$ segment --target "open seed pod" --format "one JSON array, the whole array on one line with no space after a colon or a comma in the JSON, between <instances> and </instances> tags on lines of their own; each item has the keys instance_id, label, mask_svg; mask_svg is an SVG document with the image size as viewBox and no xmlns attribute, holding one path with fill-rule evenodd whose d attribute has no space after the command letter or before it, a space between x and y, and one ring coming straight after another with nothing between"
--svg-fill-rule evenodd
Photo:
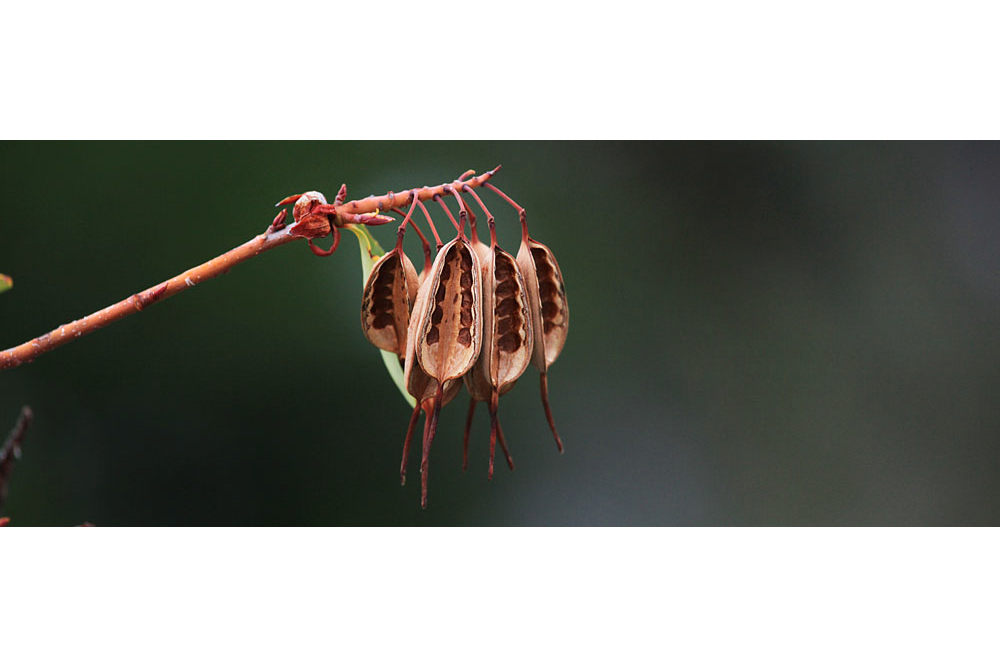
<instances>
[{"instance_id":1,"label":"open seed pod","mask_svg":"<svg viewBox=\"0 0 1000 667\"><path fill-rule=\"evenodd\" d=\"M524 281L513 257L497 246L494 218L476 192L465 186L464 191L474 198L487 216L490 233L490 245L480 242L476 227L476 215L464 204L461 194L454 192L462 213L468 215L470 221L472 244L483 266L483 345L478 362L464 379L471 395L463 439L463 470L467 468L469 436L477 402L487 403L491 417L490 450L488 476L492 480L495 457L495 443L499 440L508 465L512 471L514 466L497 414L498 397L509 390L527 366L532 350L532 332L530 315L527 309L528 297Z\"/></svg>"},{"instance_id":2,"label":"open seed pod","mask_svg":"<svg viewBox=\"0 0 1000 667\"><path fill-rule=\"evenodd\" d=\"M401 469L401 480L405 481L405 466L409 443L420 409L426 413L421 463L421 505L426 508L430 448L435 434L440 408L454 397L461 385L460 378L468 372L479 355L482 342L481 271L478 258L463 235L442 246L434 262L430 274L418 290L410 320L404 365L404 380L408 390L417 402L404 444L404 457Z\"/></svg>"},{"instance_id":3,"label":"open seed pod","mask_svg":"<svg viewBox=\"0 0 1000 667\"><path fill-rule=\"evenodd\" d=\"M495 444L499 436L509 467L513 470L513 463L502 435L497 414L499 396L507 392L526 369L532 356L533 334L527 287L514 257L495 245L495 232L492 249L486 245L486 257L482 263L483 313L483 342L479 359L464 379L472 399L463 448L463 468L467 465L468 430L476 401L487 402L491 418L490 451L488 477L492 479L495 455Z\"/></svg>"},{"instance_id":4,"label":"open seed pod","mask_svg":"<svg viewBox=\"0 0 1000 667\"><path fill-rule=\"evenodd\" d=\"M516 260L526 283L534 338L533 352L531 362L540 372L541 395L547 419L557 443L559 451L563 452L563 445L555 426L548 400L547 369L557 359L565 344L569 322L569 309L562 275L553 253L549 248L528 236L526 223L522 216L522 240Z\"/></svg>"},{"instance_id":5,"label":"open seed pod","mask_svg":"<svg viewBox=\"0 0 1000 667\"><path fill-rule=\"evenodd\" d=\"M427 375L441 382L462 377L471 367L479 355L482 341L481 270L479 259L464 236L455 239L443 247L435 260L431 273L423 286L428 289L428 302L420 321L416 322L416 357Z\"/></svg>"},{"instance_id":6,"label":"open seed pod","mask_svg":"<svg viewBox=\"0 0 1000 667\"><path fill-rule=\"evenodd\" d=\"M366 338L378 348L394 353L403 358L406 352L407 331L409 327L410 312L416 297L418 278L413 264L398 246L379 259L374 266L364 288L362 301L361 316L362 329Z\"/></svg>"}]
</instances>

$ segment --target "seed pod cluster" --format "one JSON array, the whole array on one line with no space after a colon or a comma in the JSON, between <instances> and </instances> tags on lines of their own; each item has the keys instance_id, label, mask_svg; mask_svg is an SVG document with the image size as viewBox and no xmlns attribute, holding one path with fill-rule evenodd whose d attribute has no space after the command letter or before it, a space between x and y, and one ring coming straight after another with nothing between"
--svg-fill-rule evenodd
<instances>
[{"instance_id":1,"label":"seed pod cluster","mask_svg":"<svg viewBox=\"0 0 1000 667\"><path fill-rule=\"evenodd\" d=\"M367 279L362 298L361 318L364 335L376 347L398 355L403 366L403 387L416 400L404 442L400 473L401 483L405 483L409 447L421 412L425 413L421 459L421 506L426 507L430 448L435 437L440 409L456 397L463 383L471 397L463 450L463 469L466 465L469 430L477 401L487 403L490 415L490 449L488 477L493 476L495 443L499 440L511 470L513 465L498 417L498 398L512 388L530 363L541 372L542 398L549 424L562 451L548 404L546 373L565 345L569 314L562 274L551 250L529 237L521 207L522 243L516 258L497 245L494 221L478 196L467 185L464 190L472 195L489 218L490 244L478 240L474 216L455 189L444 188L459 201L461 223L456 221L438 194L434 196L459 231L455 239L441 246L431 265L418 275L402 249L402 237L410 213L402 223L396 247L378 260ZM465 236L465 220L470 219L471 238ZM414 193L412 201L424 208Z\"/></svg>"}]
</instances>

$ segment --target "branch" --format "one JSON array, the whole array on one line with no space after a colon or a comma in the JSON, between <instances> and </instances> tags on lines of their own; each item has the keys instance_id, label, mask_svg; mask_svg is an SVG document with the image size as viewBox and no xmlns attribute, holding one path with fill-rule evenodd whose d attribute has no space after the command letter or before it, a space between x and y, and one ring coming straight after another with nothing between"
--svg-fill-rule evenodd
<instances>
[{"instance_id":1,"label":"branch","mask_svg":"<svg viewBox=\"0 0 1000 667\"><path fill-rule=\"evenodd\" d=\"M482 174L466 180L462 179L432 187L428 186L398 193L391 192L381 196L371 196L358 200L349 202L337 207L338 214L343 217L345 213L356 214L390 210L394 207L409 203L411 191L415 191L419 201L427 201L433 199L437 196L446 196L452 194L452 190L456 189L461 191L463 187L468 186L473 188L481 186L501 169L500 165ZM466 172L462 176L468 176L471 172Z\"/></svg>"},{"instance_id":2,"label":"branch","mask_svg":"<svg viewBox=\"0 0 1000 667\"><path fill-rule=\"evenodd\" d=\"M463 180L475 172L466 171L459 180L437 186L412 189L398 196L392 192L379 196L370 196L360 200L343 203L347 188L343 185L334 203L330 206L321 193L312 192L285 198L278 205L294 203L294 223L286 227L284 210L279 214L267 231L232 250L157 285L135 294L101 310L69 323L15 347L0 352L0 370L16 367L60 346L205 281L226 273L234 266L261 253L300 238L306 238L315 253L322 256L333 254L339 238L338 228L351 224L376 225L394 221L391 217L379 215L380 211L391 210L397 203L408 202L415 192L418 201L449 195L455 191L482 186L499 170L499 165L494 170ZM328 250L322 250L313 245L313 240L331 234L335 244Z\"/></svg>"},{"instance_id":3,"label":"branch","mask_svg":"<svg viewBox=\"0 0 1000 667\"><path fill-rule=\"evenodd\" d=\"M136 312L142 311L145 307L174 295L207 280L226 273L234 266L261 253L299 238L289 227L278 231L271 231L257 236L236 248L153 287L144 290L103 309L57 328L30 341L0 352L0 370L12 368L31 361L42 354Z\"/></svg>"},{"instance_id":4,"label":"branch","mask_svg":"<svg viewBox=\"0 0 1000 667\"><path fill-rule=\"evenodd\" d=\"M4 503L15 459L20 458L21 446L28 428L32 422L33 416L32 410L28 406L24 406L14 427L0 451L0 507Z\"/></svg>"}]
</instances>

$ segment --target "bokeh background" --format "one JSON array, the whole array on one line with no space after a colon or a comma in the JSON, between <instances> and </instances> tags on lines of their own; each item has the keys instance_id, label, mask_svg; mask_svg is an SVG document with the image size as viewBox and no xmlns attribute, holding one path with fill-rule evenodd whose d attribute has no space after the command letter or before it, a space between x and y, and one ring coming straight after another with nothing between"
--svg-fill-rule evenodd
<instances>
[{"instance_id":1,"label":"bokeh background","mask_svg":"<svg viewBox=\"0 0 1000 667\"><path fill-rule=\"evenodd\" d=\"M528 208L532 235L553 248L565 275L572 316L568 345L550 372L551 403L568 451L558 455L541 410L534 368L501 400L501 417L518 469L486 480L488 418L481 408L474 426L471 469L460 471L465 395L446 408L431 457L430 509L421 512L415 459L406 488L398 486L398 462L409 411L359 330L360 266L353 235L331 259L317 259L299 242L267 253L216 279L13 370L0 372L0 431L11 427L22 403L37 414L3 509L16 525L398 525L995 525L1000 516L1000 152L996 143L409 143L62 143L6 142L0 151L0 271L14 277L15 289L0 296L0 347L14 345L174 275L248 239L270 223L274 202L288 194L317 188L331 197L343 181L351 198L451 180L467 168L482 170L504 163L495 182ZM489 194L505 248L517 248L516 216ZM394 232L382 227L375 235L388 245Z\"/></svg>"}]
</instances>

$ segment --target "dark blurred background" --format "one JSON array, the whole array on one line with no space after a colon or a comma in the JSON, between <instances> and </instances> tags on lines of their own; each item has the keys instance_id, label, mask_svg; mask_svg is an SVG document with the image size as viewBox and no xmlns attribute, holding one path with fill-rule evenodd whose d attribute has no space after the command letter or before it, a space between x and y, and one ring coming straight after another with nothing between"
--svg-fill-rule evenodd
<instances>
[{"instance_id":1,"label":"dark blurred background","mask_svg":"<svg viewBox=\"0 0 1000 667\"><path fill-rule=\"evenodd\" d=\"M0 347L20 343L209 259L264 230L283 196L315 188L332 197L343 181L351 198L451 180L465 170L505 165L495 182L528 209L532 235L553 248L564 272L572 315L567 347L549 373L553 410L568 450L560 457L545 422L533 367L500 403L500 414L518 469L486 480L488 418L481 408L474 427L470 470L460 471L465 395L446 407L431 458L429 510L421 511L415 458L407 487L399 488L397 470L409 411L359 330L360 272L357 244L349 233L333 258L317 259L299 242L259 256L229 273L16 369L0 372L0 432L12 426L22 403L37 414L2 510L17 525L244 525L775 525L997 524L1000 513L1000 151L996 143L407 143L17 143L5 142L0 153L0 271L14 277L15 288L0 296ZM516 216L489 194L505 248L517 249ZM386 246L395 234L384 227L374 233ZM418 245L408 238L409 254L420 265Z\"/></svg>"}]
</instances>

